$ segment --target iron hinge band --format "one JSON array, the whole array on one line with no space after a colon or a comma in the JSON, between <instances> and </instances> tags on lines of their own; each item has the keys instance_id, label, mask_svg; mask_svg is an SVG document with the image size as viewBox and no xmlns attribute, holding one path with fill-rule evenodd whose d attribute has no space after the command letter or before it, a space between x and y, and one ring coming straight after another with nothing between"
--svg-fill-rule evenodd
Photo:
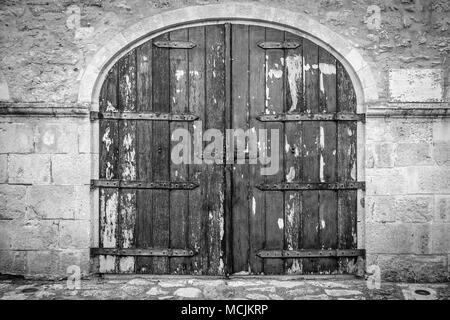
<instances>
[{"instance_id":1,"label":"iron hinge band","mask_svg":"<svg viewBox=\"0 0 450 320\"><path fill-rule=\"evenodd\" d=\"M109 119L112 120L142 120L165 121L174 121L185 122L194 121L200 118L196 115L192 114L176 114L168 113L146 112L106 112L90 111L90 119L93 120Z\"/></svg>"},{"instance_id":2,"label":"iron hinge band","mask_svg":"<svg viewBox=\"0 0 450 320\"><path fill-rule=\"evenodd\" d=\"M365 256L365 249L340 249L318 250L310 250L306 249L304 250L263 250L259 251L256 255L261 258L310 258L333 257L337 258L340 257L350 257Z\"/></svg>"},{"instance_id":3,"label":"iron hinge band","mask_svg":"<svg viewBox=\"0 0 450 320\"><path fill-rule=\"evenodd\" d=\"M264 42L260 42L257 44L260 48L265 49L295 49L299 47L300 46L300 42L296 41L284 41L280 42L272 41L266 41Z\"/></svg>"},{"instance_id":4,"label":"iron hinge band","mask_svg":"<svg viewBox=\"0 0 450 320\"><path fill-rule=\"evenodd\" d=\"M164 249L156 248L141 248L143 249L135 248L91 248L90 251L92 256L103 255L126 256L154 256L177 257L190 257L196 254L193 250L187 249L178 249L162 248Z\"/></svg>"},{"instance_id":5,"label":"iron hinge band","mask_svg":"<svg viewBox=\"0 0 450 320\"><path fill-rule=\"evenodd\" d=\"M366 118L365 114L345 113L289 113L280 113L278 114L262 114L257 116L257 119L262 122L278 122L311 121L360 121L364 123Z\"/></svg>"},{"instance_id":6,"label":"iron hinge band","mask_svg":"<svg viewBox=\"0 0 450 320\"><path fill-rule=\"evenodd\" d=\"M273 191L296 190L347 190L360 189L365 190L365 182L335 182L333 183L286 183L264 184L260 184L256 186L259 190L264 191Z\"/></svg>"},{"instance_id":7,"label":"iron hinge band","mask_svg":"<svg viewBox=\"0 0 450 320\"><path fill-rule=\"evenodd\" d=\"M91 187L113 188L134 189L173 189L188 190L192 190L198 187L198 183L194 182L175 182L161 181L151 182L137 181L115 180L111 180L102 179L98 180L91 180Z\"/></svg>"},{"instance_id":8,"label":"iron hinge band","mask_svg":"<svg viewBox=\"0 0 450 320\"><path fill-rule=\"evenodd\" d=\"M173 41L175 40L169 41L156 41L152 44L159 48L179 49L191 49L197 46L197 44L193 42L189 41Z\"/></svg>"}]
</instances>

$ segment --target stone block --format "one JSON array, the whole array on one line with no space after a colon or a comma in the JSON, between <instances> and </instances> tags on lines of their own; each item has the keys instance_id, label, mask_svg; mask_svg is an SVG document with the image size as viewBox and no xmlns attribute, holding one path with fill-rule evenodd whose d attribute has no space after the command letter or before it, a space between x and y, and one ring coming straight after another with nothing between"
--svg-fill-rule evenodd
<instances>
[{"instance_id":1,"label":"stone block","mask_svg":"<svg viewBox=\"0 0 450 320\"><path fill-rule=\"evenodd\" d=\"M433 224L431 227L431 249L433 254L440 254L444 253L446 254L450 253L450 223L443 223L439 224Z\"/></svg>"},{"instance_id":2,"label":"stone block","mask_svg":"<svg viewBox=\"0 0 450 320\"><path fill-rule=\"evenodd\" d=\"M407 173L405 168L382 168L378 169L366 169L366 185L367 195L386 195L403 194L407 193L408 185Z\"/></svg>"},{"instance_id":3,"label":"stone block","mask_svg":"<svg viewBox=\"0 0 450 320\"><path fill-rule=\"evenodd\" d=\"M404 223L366 223L366 251L372 253L385 253L408 254L422 254L429 253L431 249L430 228L430 224Z\"/></svg>"},{"instance_id":4,"label":"stone block","mask_svg":"<svg viewBox=\"0 0 450 320\"><path fill-rule=\"evenodd\" d=\"M89 248L90 226L90 222L87 220L65 220L60 222L60 233L59 248L64 249L85 249Z\"/></svg>"},{"instance_id":5,"label":"stone block","mask_svg":"<svg viewBox=\"0 0 450 320\"><path fill-rule=\"evenodd\" d=\"M96 151L97 154L99 152L98 145L98 139L95 139L96 144L91 147L91 126L90 122L82 122L78 127L78 152L81 153L90 153ZM95 126L98 130L98 122L95 122Z\"/></svg>"},{"instance_id":6,"label":"stone block","mask_svg":"<svg viewBox=\"0 0 450 320\"><path fill-rule=\"evenodd\" d=\"M59 252L55 250L40 250L38 251L29 251L27 255L27 275L34 277L41 278L57 278L63 276L59 272Z\"/></svg>"},{"instance_id":7,"label":"stone block","mask_svg":"<svg viewBox=\"0 0 450 320\"><path fill-rule=\"evenodd\" d=\"M8 167L8 156L5 154L0 154L0 183L4 183L7 182L8 178L8 171L7 173Z\"/></svg>"},{"instance_id":8,"label":"stone block","mask_svg":"<svg viewBox=\"0 0 450 320\"><path fill-rule=\"evenodd\" d=\"M436 119L433 123L433 141L436 142L447 142L448 144L450 137L450 119L448 118L443 118L439 119Z\"/></svg>"},{"instance_id":9,"label":"stone block","mask_svg":"<svg viewBox=\"0 0 450 320\"><path fill-rule=\"evenodd\" d=\"M366 133L367 141L402 143L413 142L424 142L431 143L433 140L433 120L429 119L414 119L392 118L390 119L368 119L366 126Z\"/></svg>"},{"instance_id":10,"label":"stone block","mask_svg":"<svg viewBox=\"0 0 450 320\"><path fill-rule=\"evenodd\" d=\"M27 187L22 185L12 185L2 184L0 187L0 219L19 219L25 217L27 209Z\"/></svg>"},{"instance_id":11,"label":"stone block","mask_svg":"<svg viewBox=\"0 0 450 320\"><path fill-rule=\"evenodd\" d=\"M33 140L33 125L28 123L0 123L0 153L30 153L34 151Z\"/></svg>"},{"instance_id":12,"label":"stone block","mask_svg":"<svg viewBox=\"0 0 450 320\"><path fill-rule=\"evenodd\" d=\"M415 167L410 169L408 173L410 178L410 192L427 193L450 193L450 167Z\"/></svg>"},{"instance_id":13,"label":"stone block","mask_svg":"<svg viewBox=\"0 0 450 320\"><path fill-rule=\"evenodd\" d=\"M392 196L368 196L365 198L366 210L366 214L368 221L375 222L395 222L395 214L394 210L395 202L395 198Z\"/></svg>"},{"instance_id":14,"label":"stone block","mask_svg":"<svg viewBox=\"0 0 450 320\"><path fill-rule=\"evenodd\" d=\"M60 123L40 123L36 126L35 133L35 149L37 153L73 153L77 152L77 142L78 138L77 131L77 125L73 123L69 123L65 121L61 121Z\"/></svg>"},{"instance_id":15,"label":"stone block","mask_svg":"<svg viewBox=\"0 0 450 320\"><path fill-rule=\"evenodd\" d=\"M11 245L12 249L21 250L44 250L57 249L59 245L59 226L57 221L47 220L27 220L27 221L15 223L11 225L12 230L11 233Z\"/></svg>"},{"instance_id":16,"label":"stone block","mask_svg":"<svg viewBox=\"0 0 450 320\"><path fill-rule=\"evenodd\" d=\"M394 165L394 144L390 143L378 143L374 144L371 144L367 146L369 156L372 157L373 161L374 167L382 168L393 167Z\"/></svg>"},{"instance_id":17,"label":"stone block","mask_svg":"<svg viewBox=\"0 0 450 320\"><path fill-rule=\"evenodd\" d=\"M428 222L433 220L433 196L427 196L410 195L404 196L396 197L394 203L393 212L396 221L407 222Z\"/></svg>"},{"instance_id":18,"label":"stone block","mask_svg":"<svg viewBox=\"0 0 450 320\"><path fill-rule=\"evenodd\" d=\"M11 226L12 222L8 220L0 220L0 250L10 250L11 248Z\"/></svg>"},{"instance_id":19,"label":"stone block","mask_svg":"<svg viewBox=\"0 0 450 320\"><path fill-rule=\"evenodd\" d=\"M433 158L438 166L450 166L450 142L435 142L434 144L433 151ZM450 141L450 136L449 136L448 140L449 141Z\"/></svg>"},{"instance_id":20,"label":"stone block","mask_svg":"<svg viewBox=\"0 0 450 320\"><path fill-rule=\"evenodd\" d=\"M448 281L447 258L445 255L403 255L381 254L367 254L367 265L376 265L380 267L382 279L383 281L404 282L441 282Z\"/></svg>"},{"instance_id":21,"label":"stone block","mask_svg":"<svg viewBox=\"0 0 450 320\"><path fill-rule=\"evenodd\" d=\"M48 184L51 182L50 171L50 158L48 155L32 154L23 155L15 154L10 154L8 161L8 179L9 183L20 183L43 184Z\"/></svg>"},{"instance_id":22,"label":"stone block","mask_svg":"<svg viewBox=\"0 0 450 320\"><path fill-rule=\"evenodd\" d=\"M13 274L22 275L26 273L27 267L27 251L18 251L6 250L0 249L0 273L7 274Z\"/></svg>"},{"instance_id":23,"label":"stone block","mask_svg":"<svg viewBox=\"0 0 450 320\"><path fill-rule=\"evenodd\" d=\"M426 143L399 143L396 148L396 152L395 166L410 166L417 165L415 166L424 165L429 165L434 163L431 156L431 145Z\"/></svg>"},{"instance_id":24,"label":"stone block","mask_svg":"<svg viewBox=\"0 0 450 320\"><path fill-rule=\"evenodd\" d=\"M64 185L77 185L90 184L91 170L91 159L89 154L79 154L75 155L53 155L51 159L52 159L52 179L55 184Z\"/></svg>"},{"instance_id":25,"label":"stone block","mask_svg":"<svg viewBox=\"0 0 450 320\"><path fill-rule=\"evenodd\" d=\"M393 69L389 71L389 89L390 101L397 102L438 102L443 101L442 72L440 69Z\"/></svg>"},{"instance_id":26,"label":"stone block","mask_svg":"<svg viewBox=\"0 0 450 320\"><path fill-rule=\"evenodd\" d=\"M59 186L50 185L46 186L31 186L29 189L29 211L33 213L35 218L42 219L74 219L76 213L79 208L77 201L77 196L75 192L75 188L72 186Z\"/></svg>"},{"instance_id":27,"label":"stone block","mask_svg":"<svg viewBox=\"0 0 450 320\"><path fill-rule=\"evenodd\" d=\"M434 214L434 221L437 222L450 222L450 195L435 195Z\"/></svg>"}]
</instances>

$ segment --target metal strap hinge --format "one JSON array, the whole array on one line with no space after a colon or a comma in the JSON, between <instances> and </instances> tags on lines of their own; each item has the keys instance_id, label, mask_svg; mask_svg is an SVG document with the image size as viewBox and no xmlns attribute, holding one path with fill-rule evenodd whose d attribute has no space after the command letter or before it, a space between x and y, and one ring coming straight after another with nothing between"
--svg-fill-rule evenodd
<instances>
[{"instance_id":1,"label":"metal strap hinge","mask_svg":"<svg viewBox=\"0 0 450 320\"><path fill-rule=\"evenodd\" d=\"M181 257L185 256L188 257L193 256L197 253L190 249L186 249L156 248L103 248L91 248L90 252L92 256L101 255L129 256L156 256L177 257Z\"/></svg>"},{"instance_id":2,"label":"metal strap hinge","mask_svg":"<svg viewBox=\"0 0 450 320\"><path fill-rule=\"evenodd\" d=\"M157 41L153 42L154 45L159 48L163 48L182 49L191 49L197 46L196 43L189 41L175 41L171 40L173 41Z\"/></svg>"},{"instance_id":3,"label":"metal strap hinge","mask_svg":"<svg viewBox=\"0 0 450 320\"><path fill-rule=\"evenodd\" d=\"M264 191L273 191L296 190L346 190L360 189L365 190L365 182L350 182L318 183L286 183L264 184L260 184L256 186L259 190Z\"/></svg>"},{"instance_id":4,"label":"metal strap hinge","mask_svg":"<svg viewBox=\"0 0 450 320\"><path fill-rule=\"evenodd\" d=\"M91 180L91 186L94 187L112 188L135 189L171 189L192 190L198 187L198 183L194 182L178 182L160 181L152 182L138 181L116 180L111 180L101 179L99 180Z\"/></svg>"},{"instance_id":5,"label":"metal strap hinge","mask_svg":"<svg viewBox=\"0 0 450 320\"><path fill-rule=\"evenodd\" d=\"M302 121L358 121L365 122L365 114L345 113L315 113L317 114L309 113L281 113L277 114L262 114L257 116L257 120L264 122L279 122Z\"/></svg>"},{"instance_id":6,"label":"metal strap hinge","mask_svg":"<svg viewBox=\"0 0 450 320\"><path fill-rule=\"evenodd\" d=\"M194 121L200 118L196 115L192 114L176 114L168 113L146 112L103 112L91 111L90 116L90 120L108 119L115 120L142 120L165 121Z\"/></svg>"},{"instance_id":7,"label":"metal strap hinge","mask_svg":"<svg viewBox=\"0 0 450 320\"><path fill-rule=\"evenodd\" d=\"M266 42L262 42L258 43L258 46L263 49L295 49L299 47L300 46L300 42L294 41L284 41L280 42L272 41L264 41Z\"/></svg>"},{"instance_id":8,"label":"metal strap hinge","mask_svg":"<svg viewBox=\"0 0 450 320\"><path fill-rule=\"evenodd\" d=\"M309 258L332 257L350 257L365 256L365 249L340 249L318 250L312 249L310 250L306 249L304 250L263 250L259 251L256 255L261 258Z\"/></svg>"}]
</instances>

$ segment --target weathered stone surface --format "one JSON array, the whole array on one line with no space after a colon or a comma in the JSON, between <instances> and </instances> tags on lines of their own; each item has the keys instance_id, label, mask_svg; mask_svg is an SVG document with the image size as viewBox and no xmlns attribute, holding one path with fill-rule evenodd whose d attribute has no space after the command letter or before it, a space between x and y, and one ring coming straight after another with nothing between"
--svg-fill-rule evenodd
<instances>
[{"instance_id":1,"label":"weathered stone surface","mask_svg":"<svg viewBox=\"0 0 450 320\"><path fill-rule=\"evenodd\" d=\"M4 183L7 182L8 178L7 165L7 155L5 154L0 154L0 183Z\"/></svg>"},{"instance_id":2,"label":"weathered stone surface","mask_svg":"<svg viewBox=\"0 0 450 320\"><path fill-rule=\"evenodd\" d=\"M5 274L25 274L27 271L27 251L15 251L0 249L0 270ZM2 239L2 235L0 235L0 239ZM0 240L1 243L4 240Z\"/></svg>"},{"instance_id":3,"label":"weathered stone surface","mask_svg":"<svg viewBox=\"0 0 450 320\"><path fill-rule=\"evenodd\" d=\"M431 252L434 254L450 253L450 223L446 223L444 224L433 224L431 227Z\"/></svg>"},{"instance_id":4,"label":"weathered stone surface","mask_svg":"<svg viewBox=\"0 0 450 320\"><path fill-rule=\"evenodd\" d=\"M17 154L10 154L8 161L8 169L9 183L21 183L44 184L50 184L51 180L50 173L50 156L46 155L34 154L21 155Z\"/></svg>"},{"instance_id":5,"label":"weathered stone surface","mask_svg":"<svg viewBox=\"0 0 450 320\"><path fill-rule=\"evenodd\" d=\"M395 156L395 166L409 166L413 165L417 166L422 165L429 165L433 163L431 155L431 145L424 143L399 143L396 148Z\"/></svg>"},{"instance_id":6,"label":"weathered stone surface","mask_svg":"<svg viewBox=\"0 0 450 320\"><path fill-rule=\"evenodd\" d=\"M411 193L415 192L422 193L450 193L450 167L415 167L408 170L408 176L410 180L409 189Z\"/></svg>"},{"instance_id":7,"label":"weathered stone surface","mask_svg":"<svg viewBox=\"0 0 450 320\"><path fill-rule=\"evenodd\" d=\"M447 261L447 257L444 255L399 255L383 254L375 255L369 254L367 257L367 261L368 265L374 264L379 266L381 271L382 280L387 281L421 282L440 282L448 280Z\"/></svg>"},{"instance_id":8,"label":"weathered stone surface","mask_svg":"<svg viewBox=\"0 0 450 320\"><path fill-rule=\"evenodd\" d=\"M34 148L33 143L33 125L26 123L0 123L0 153L28 153L33 152Z\"/></svg>"},{"instance_id":9,"label":"weathered stone surface","mask_svg":"<svg viewBox=\"0 0 450 320\"><path fill-rule=\"evenodd\" d=\"M433 157L437 165L442 166L449 166L450 164L450 143L448 142L436 142L434 143L433 152Z\"/></svg>"},{"instance_id":10,"label":"weathered stone surface","mask_svg":"<svg viewBox=\"0 0 450 320\"><path fill-rule=\"evenodd\" d=\"M373 165L368 164L369 167L379 167L377 168L394 167L394 144L390 143L377 143L375 144L368 144L366 148L367 152L367 157L368 161L373 161Z\"/></svg>"},{"instance_id":11,"label":"weathered stone surface","mask_svg":"<svg viewBox=\"0 0 450 320\"><path fill-rule=\"evenodd\" d=\"M68 123L64 120L59 123L38 123L35 130L35 151L38 153L72 153L77 152L77 125L74 123Z\"/></svg>"},{"instance_id":12,"label":"weathered stone surface","mask_svg":"<svg viewBox=\"0 0 450 320\"><path fill-rule=\"evenodd\" d=\"M405 168L385 168L381 169L366 169L366 185L367 195L385 195L406 194L408 189L409 184L407 176L407 172Z\"/></svg>"},{"instance_id":13,"label":"weathered stone surface","mask_svg":"<svg viewBox=\"0 0 450 320\"><path fill-rule=\"evenodd\" d=\"M58 251L46 250L39 251L29 251L27 255L27 274L37 277L51 277L56 278L61 277L61 273L59 271L59 266L60 260Z\"/></svg>"},{"instance_id":14,"label":"weathered stone surface","mask_svg":"<svg viewBox=\"0 0 450 320\"><path fill-rule=\"evenodd\" d=\"M80 249L89 248L90 223L86 220L63 220L59 222L59 233L60 237L59 242L59 248L70 249Z\"/></svg>"},{"instance_id":15,"label":"weathered stone surface","mask_svg":"<svg viewBox=\"0 0 450 320\"><path fill-rule=\"evenodd\" d=\"M81 185L90 183L91 165L91 160L89 154L80 154L76 155L53 155L51 159L52 161L52 179L55 184L68 185Z\"/></svg>"},{"instance_id":16,"label":"weathered stone surface","mask_svg":"<svg viewBox=\"0 0 450 320\"><path fill-rule=\"evenodd\" d=\"M29 187L29 209L38 219L74 219L79 206L77 202L77 196L74 186L56 186L52 185L50 186L33 186Z\"/></svg>"},{"instance_id":17,"label":"weathered stone surface","mask_svg":"<svg viewBox=\"0 0 450 320\"><path fill-rule=\"evenodd\" d=\"M436 195L435 198L434 210L435 214L434 217L434 221L439 222L450 222L450 195Z\"/></svg>"},{"instance_id":18,"label":"weathered stone surface","mask_svg":"<svg viewBox=\"0 0 450 320\"><path fill-rule=\"evenodd\" d=\"M67 275L68 267L72 266L76 266L80 268L80 272L82 276L89 275L90 273L90 254L89 249L71 249L67 250L59 250L59 270L58 274Z\"/></svg>"},{"instance_id":19,"label":"weathered stone surface","mask_svg":"<svg viewBox=\"0 0 450 320\"><path fill-rule=\"evenodd\" d=\"M98 128L98 122L95 126L96 128L94 129L94 125L87 121L82 123L78 126L78 152L81 153L85 153L98 152L99 150L98 139L91 139L92 133L97 132Z\"/></svg>"},{"instance_id":20,"label":"weathered stone surface","mask_svg":"<svg viewBox=\"0 0 450 320\"><path fill-rule=\"evenodd\" d=\"M429 224L407 223L366 223L366 238L371 240L366 243L366 250L370 253L388 253L409 254L414 253L419 254L430 253L431 249L431 227Z\"/></svg>"},{"instance_id":21,"label":"weathered stone surface","mask_svg":"<svg viewBox=\"0 0 450 320\"><path fill-rule=\"evenodd\" d=\"M27 187L22 185L14 185L0 184L0 219L17 219L22 218L26 215L27 207Z\"/></svg>"},{"instance_id":22,"label":"weathered stone surface","mask_svg":"<svg viewBox=\"0 0 450 320\"><path fill-rule=\"evenodd\" d=\"M23 222L14 222L11 226L11 248L21 250L43 250L58 249L59 245L59 224L57 221L47 220L28 220Z\"/></svg>"},{"instance_id":23,"label":"weathered stone surface","mask_svg":"<svg viewBox=\"0 0 450 320\"><path fill-rule=\"evenodd\" d=\"M390 100L397 102L435 102L443 100L442 77L442 71L439 69L393 69L389 71L389 84Z\"/></svg>"},{"instance_id":24,"label":"weathered stone surface","mask_svg":"<svg viewBox=\"0 0 450 320\"><path fill-rule=\"evenodd\" d=\"M421 119L419 118L410 118L406 119L402 118L369 118L366 124L366 132L367 142L371 141L383 143L391 142L394 143L423 142L432 143L433 139L433 120L426 118Z\"/></svg>"},{"instance_id":25,"label":"weathered stone surface","mask_svg":"<svg viewBox=\"0 0 450 320\"><path fill-rule=\"evenodd\" d=\"M202 292L200 289L192 287L188 288L181 288L177 289L174 293L174 295L181 297L188 298L197 298L201 297L202 293Z\"/></svg>"}]
</instances>

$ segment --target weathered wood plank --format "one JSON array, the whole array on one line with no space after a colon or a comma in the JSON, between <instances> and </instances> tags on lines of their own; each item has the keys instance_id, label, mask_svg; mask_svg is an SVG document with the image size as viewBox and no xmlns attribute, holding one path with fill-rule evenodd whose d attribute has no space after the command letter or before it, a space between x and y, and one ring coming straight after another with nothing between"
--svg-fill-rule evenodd
<instances>
[{"instance_id":1,"label":"weathered wood plank","mask_svg":"<svg viewBox=\"0 0 450 320\"><path fill-rule=\"evenodd\" d=\"M305 38L303 44L304 66L303 64L304 76L304 91L306 112L315 113L319 113L319 95L318 46ZM303 197L302 208L302 234L301 236L302 248L307 249L320 248L318 233L319 227L319 191L305 191L301 193ZM305 122L302 127L303 149L303 175L302 177L304 182L317 182L319 179L319 122ZM303 259L302 263L303 272L308 273L317 272L318 268L317 260Z\"/></svg>"},{"instance_id":2,"label":"weathered wood plank","mask_svg":"<svg viewBox=\"0 0 450 320\"><path fill-rule=\"evenodd\" d=\"M155 112L170 112L170 71L169 50L165 48L152 47L152 59L153 80L157 77L158 81L153 81L153 108ZM152 160L153 168L153 181L170 181L170 127L168 122L155 121L153 124ZM169 248L170 243L170 191L166 190L155 190L153 193L153 247ZM153 257L153 271L157 274L164 274L169 273L169 262L168 258L162 257ZM162 41L169 40L169 35L166 33L154 39L154 41Z\"/></svg>"},{"instance_id":3,"label":"weathered wood plank","mask_svg":"<svg viewBox=\"0 0 450 320\"><path fill-rule=\"evenodd\" d=\"M356 150L357 142L357 126L356 122L340 122L337 129L338 139L338 164L337 168L339 181L357 181L356 171L357 172ZM357 229L356 225L357 217L357 191L338 191L338 234L339 248L351 249L357 247ZM341 64L337 62L337 97L338 111L343 112L356 113L356 97L349 75ZM354 272L355 259L347 258L339 259L339 272L350 273Z\"/></svg>"},{"instance_id":4,"label":"weathered wood plank","mask_svg":"<svg viewBox=\"0 0 450 320\"><path fill-rule=\"evenodd\" d=\"M303 71L302 38L287 32L285 32L285 40L293 40L299 43L299 47L292 49L286 50L286 57L285 61L286 65L286 78L285 82L286 110L287 113L299 113L304 105L303 88ZM290 122L285 124L285 143L283 147L284 156L285 180L288 183L296 181L301 181L303 168L302 167L302 122ZM285 220L286 224L285 229L285 248L288 250L294 250L299 249L300 225L302 213L301 200L302 196L301 192L285 192ZM292 274L301 274L302 268L300 259L287 259L285 262L285 273Z\"/></svg>"},{"instance_id":5,"label":"weathered wood plank","mask_svg":"<svg viewBox=\"0 0 450 320\"><path fill-rule=\"evenodd\" d=\"M99 126L100 164L99 177L105 179L114 179L118 178L118 122L115 120L101 120ZM117 246L118 207L118 189L105 189L101 188L99 191L100 201L99 205L100 211L99 236L99 247ZM99 105L101 111L111 110L118 111L117 96L117 85L118 73L117 66L113 66L109 72L101 89ZM104 273L114 273L116 269L116 256L101 255L99 258L99 272Z\"/></svg>"},{"instance_id":6,"label":"weathered wood plank","mask_svg":"<svg viewBox=\"0 0 450 320\"><path fill-rule=\"evenodd\" d=\"M196 181L200 184L199 188L189 191L189 247L199 253L190 260L190 269L193 274L205 274L207 271L208 254L206 242L206 225L207 210L203 205L204 201L203 198L208 191L205 183L208 178L205 174L203 165L201 164L202 148L202 142L192 148L192 156L195 162L189 166L189 180ZM189 73L189 111L199 117L199 122L189 124L189 130L192 137L198 141L202 141L201 133L205 124L205 65L205 27L189 28L189 40L196 43L198 45L189 51L188 55L189 61L188 65Z\"/></svg>"},{"instance_id":7,"label":"weathered wood plank","mask_svg":"<svg viewBox=\"0 0 450 320\"><path fill-rule=\"evenodd\" d=\"M285 111L284 82L284 50L278 49L266 50L266 113L279 113ZM266 193L266 249L283 249L284 245L284 196L283 192L272 191ZM279 143L280 148L278 152L280 167L277 173L266 177L267 183L283 180L285 172L283 167L284 159L283 147L284 135L284 125L281 123L266 123L266 128L272 141L272 134L271 130L278 130L280 139L274 143ZM283 272L284 262L280 259L270 259L264 261L264 274L279 274ZM266 28L266 41L284 41L284 32L278 30ZM269 150L271 143L268 143Z\"/></svg>"},{"instance_id":8,"label":"weathered wood plank","mask_svg":"<svg viewBox=\"0 0 450 320\"><path fill-rule=\"evenodd\" d=\"M249 266L248 262L249 240L249 196L247 182L249 178L249 165L241 151L245 148L245 143L242 139L232 138L231 145L236 149L232 175L233 180L231 194L233 198L232 203L232 228L233 232L232 237L233 249L233 272L248 272ZM248 92L249 80L247 71L249 67L248 54L249 47L248 26L244 25L232 25L232 42L231 46L232 50L232 75L236 75L232 81L231 97L232 111L232 128L241 129L245 131L248 129Z\"/></svg>"},{"instance_id":9,"label":"weathered wood plank","mask_svg":"<svg viewBox=\"0 0 450 320\"><path fill-rule=\"evenodd\" d=\"M136 49L137 59L137 111L142 112L148 112L153 110L152 77L152 45L151 41L142 45ZM153 190L137 190L136 246L139 248L145 248L152 247L153 231L153 225L152 221L153 211ZM139 121L136 123L137 137L137 176L139 180L150 182L153 177L152 152L154 151L152 147L152 121ZM136 257L136 273L153 273L152 257Z\"/></svg>"},{"instance_id":10,"label":"weathered wood plank","mask_svg":"<svg viewBox=\"0 0 450 320\"><path fill-rule=\"evenodd\" d=\"M250 82L249 86L250 110L250 122L249 127L259 134L259 130L264 128L264 124L256 119L259 114L264 112L265 106L265 71L264 67L265 61L265 52L258 47L258 43L265 40L265 28L257 26L249 26L249 60ZM263 272L263 263L261 259L256 256L256 253L264 247L265 237L265 192L258 189L255 186L265 181L264 176L261 175L261 166L259 162L250 166L250 175L249 179L250 191L250 213L249 222L250 244L249 261L252 274L259 274Z\"/></svg>"},{"instance_id":11,"label":"weathered wood plank","mask_svg":"<svg viewBox=\"0 0 450 320\"><path fill-rule=\"evenodd\" d=\"M136 122L132 120L119 121L119 177L123 180L136 180ZM124 112L132 112L136 110L136 51L133 50L119 60L118 66L119 70L119 77L118 81L119 87L119 111ZM136 190L130 189L121 189L119 192L119 248L132 248L135 244L135 236L134 232L136 215ZM135 270L135 257L120 257L117 272L122 273L133 273Z\"/></svg>"},{"instance_id":12,"label":"weathered wood plank","mask_svg":"<svg viewBox=\"0 0 450 320\"><path fill-rule=\"evenodd\" d=\"M170 113L185 113L189 111L189 86L188 51L184 49L170 49ZM188 191L180 190L172 190L170 194L170 248L187 248L188 202ZM176 164L170 160L170 181L187 181L189 174L187 164ZM188 271L189 259L182 257L172 257L170 260L170 272L173 274L186 274ZM188 41L188 29L182 29L170 33L170 37L171 41ZM188 123L184 122L170 122L170 132L172 133L177 129L183 129L188 130ZM171 142L171 149L179 142Z\"/></svg>"},{"instance_id":13,"label":"weathered wood plank","mask_svg":"<svg viewBox=\"0 0 450 320\"><path fill-rule=\"evenodd\" d=\"M224 117L225 97L225 30L223 25L206 26L206 67L205 73L206 79L206 101L205 128L212 128L221 130L223 132L225 121ZM208 253L208 274L213 274L218 275L223 273L224 264L223 261L222 242L224 235L224 180L224 169L223 164L213 164L208 164L204 167L206 187L208 191L203 200L208 212L207 217L208 221L206 230ZM223 148L220 150L214 149L215 156L223 161Z\"/></svg>"},{"instance_id":14,"label":"weathered wood plank","mask_svg":"<svg viewBox=\"0 0 450 320\"><path fill-rule=\"evenodd\" d=\"M337 178L336 170L337 168L336 156L337 152L337 127L336 122L320 122L319 133L319 150L320 154L319 163L319 182L335 182ZM336 113L336 60L330 53L319 47L319 111L322 113ZM319 199L320 203L319 212L319 238L321 248L330 249L337 249L337 191L319 191ZM321 273L332 273L337 271L337 259L333 258L318 259Z\"/></svg>"}]
</instances>

